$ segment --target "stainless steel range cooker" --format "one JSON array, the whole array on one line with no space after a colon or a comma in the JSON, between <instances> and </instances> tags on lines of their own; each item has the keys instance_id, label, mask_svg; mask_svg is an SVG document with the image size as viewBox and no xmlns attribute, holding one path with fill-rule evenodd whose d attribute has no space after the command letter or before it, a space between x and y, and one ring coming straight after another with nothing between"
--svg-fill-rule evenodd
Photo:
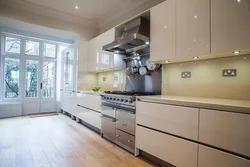
<instances>
[{"instance_id":1,"label":"stainless steel range cooker","mask_svg":"<svg viewBox=\"0 0 250 167\"><path fill-rule=\"evenodd\" d=\"M126 92L114 91L113 92L107 91L101 95L102 97L102 107L101 111L102 115L101 126L101 133L103 137L111 141L124 148L132 153L134 153L135 149L135 123L136 101L136 96L155 95L151 93Z\"/></svg>"}]
</instances>

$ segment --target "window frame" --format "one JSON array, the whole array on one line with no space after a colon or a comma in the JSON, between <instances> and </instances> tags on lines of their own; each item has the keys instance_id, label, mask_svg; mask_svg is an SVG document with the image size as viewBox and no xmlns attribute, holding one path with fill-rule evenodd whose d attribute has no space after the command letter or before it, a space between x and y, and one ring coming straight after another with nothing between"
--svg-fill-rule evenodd
<instances>
[{"instance_id":1,"label":"window frame","mask_svg":"<svg viewBox=\"0 0 250 167\"><path fill-rule=\"evenodd\" d=\"M11 34L1 34L1 43L2 41L1 50L1 55L5 56L8 55L13 56L11 55L20 56L22 53L22 49L23 39L22 37ZM5 51L6 43L6 39L7 37L20 39L20 53L8 52Z\"/></svg>"},{"instance_id":2,"label":"window frame","mask_svg":"<svg viewBox=\"0 0 250 167\"><path fill-rule=\"evenodd\" d=\"M40 57L42 57L42 53L44 52L40 52L43 50L42 43L41 41L33 38L24 38L24 41L23 54L25 56ZM38 55L27 54L26 52L26 48L27 44L25 43L28 41L37 42L39 45L39 50Z\"/></svg>"},{"instance_id":3,"label":"window frame","mask_svg":"<svg viewBox=\"0 0 250 167\"><path fill-rule=\"evenodd\" d=\"M51 59L55 59L55 61L58 57L57 53L59 48L59 45L57 43L49 41L43 41L42 43L41 41L42 49L43 47L42 54L43 58L53 60ZM45 56L45 44L55 45L55 57L51 57Z\"/></svg>"}]
</instances>

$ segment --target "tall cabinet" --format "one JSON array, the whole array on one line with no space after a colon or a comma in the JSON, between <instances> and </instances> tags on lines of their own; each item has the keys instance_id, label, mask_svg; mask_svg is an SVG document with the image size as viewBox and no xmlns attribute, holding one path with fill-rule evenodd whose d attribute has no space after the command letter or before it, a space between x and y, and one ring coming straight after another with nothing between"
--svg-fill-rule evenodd
<instances>
[{"instance_id":1,"label":"tall cabinet","mask_svg":"<svg viewBox=\"0 0 250 167\"><path fill-rule=\"evenodd\" d=\"M221 52L228 52L228 51L232 52L237 50L248 49L250 48L250 0L211 0L211 33L212 53Z\"/></svg>"}]
</instances>

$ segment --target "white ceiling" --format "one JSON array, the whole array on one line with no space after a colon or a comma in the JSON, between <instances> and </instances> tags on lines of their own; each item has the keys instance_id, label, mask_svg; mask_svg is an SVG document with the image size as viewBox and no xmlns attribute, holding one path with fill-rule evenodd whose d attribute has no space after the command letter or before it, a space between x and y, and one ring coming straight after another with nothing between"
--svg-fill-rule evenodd
<instances>
[{"instance_id":1,"label":"white ceiling","mask_svg":"<svg viewBox=\"0 0 250 167\"><path fill-rule=\"evenodd\" d=\"M140 13L165 0L0 0L0 5L3 4L5 10L10 10L6 7L12 8L18 12L24 11L38 15L51 18L69 23L75 25L82 27L86 27L98 30L99 33L103 32ZM76 4L79 8L76 10L75 8Z\"/></svg>"},{"instance_id":2,"label":"white ceiling","mask_svg":"<svg viewBox=\"0 0 250 167\"><path fill-rule=\"evenodd\" d=\"M114 10L127 10L127 9L131 10L139 6L148 1L149 0L22 0L25 1L38 5L55 10L73 15L80 17L82 17L93 21L97 21ZM75 6L76 4L79 8L80 9L75 10Z\"/></svg>"}]
</instances>

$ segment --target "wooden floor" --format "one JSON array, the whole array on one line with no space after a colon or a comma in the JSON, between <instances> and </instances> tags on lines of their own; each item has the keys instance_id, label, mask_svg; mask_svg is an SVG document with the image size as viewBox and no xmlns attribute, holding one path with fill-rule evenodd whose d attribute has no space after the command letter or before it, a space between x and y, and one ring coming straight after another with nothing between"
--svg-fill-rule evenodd
<instances>
[{"instance_id":1,"label":"wooden floor","mask_svg":"<svg viewBox=\"0 0 250 167\"><path fill-rule=\"evenodd\" d=\"M73 121L69 117L62 115L57 116L41 117L35 118L23 117L3 119L0 119L0 167L153 167L143 160L135 157L131 154L104 139L84 126Z\"/></svg>"}]
</instances>

